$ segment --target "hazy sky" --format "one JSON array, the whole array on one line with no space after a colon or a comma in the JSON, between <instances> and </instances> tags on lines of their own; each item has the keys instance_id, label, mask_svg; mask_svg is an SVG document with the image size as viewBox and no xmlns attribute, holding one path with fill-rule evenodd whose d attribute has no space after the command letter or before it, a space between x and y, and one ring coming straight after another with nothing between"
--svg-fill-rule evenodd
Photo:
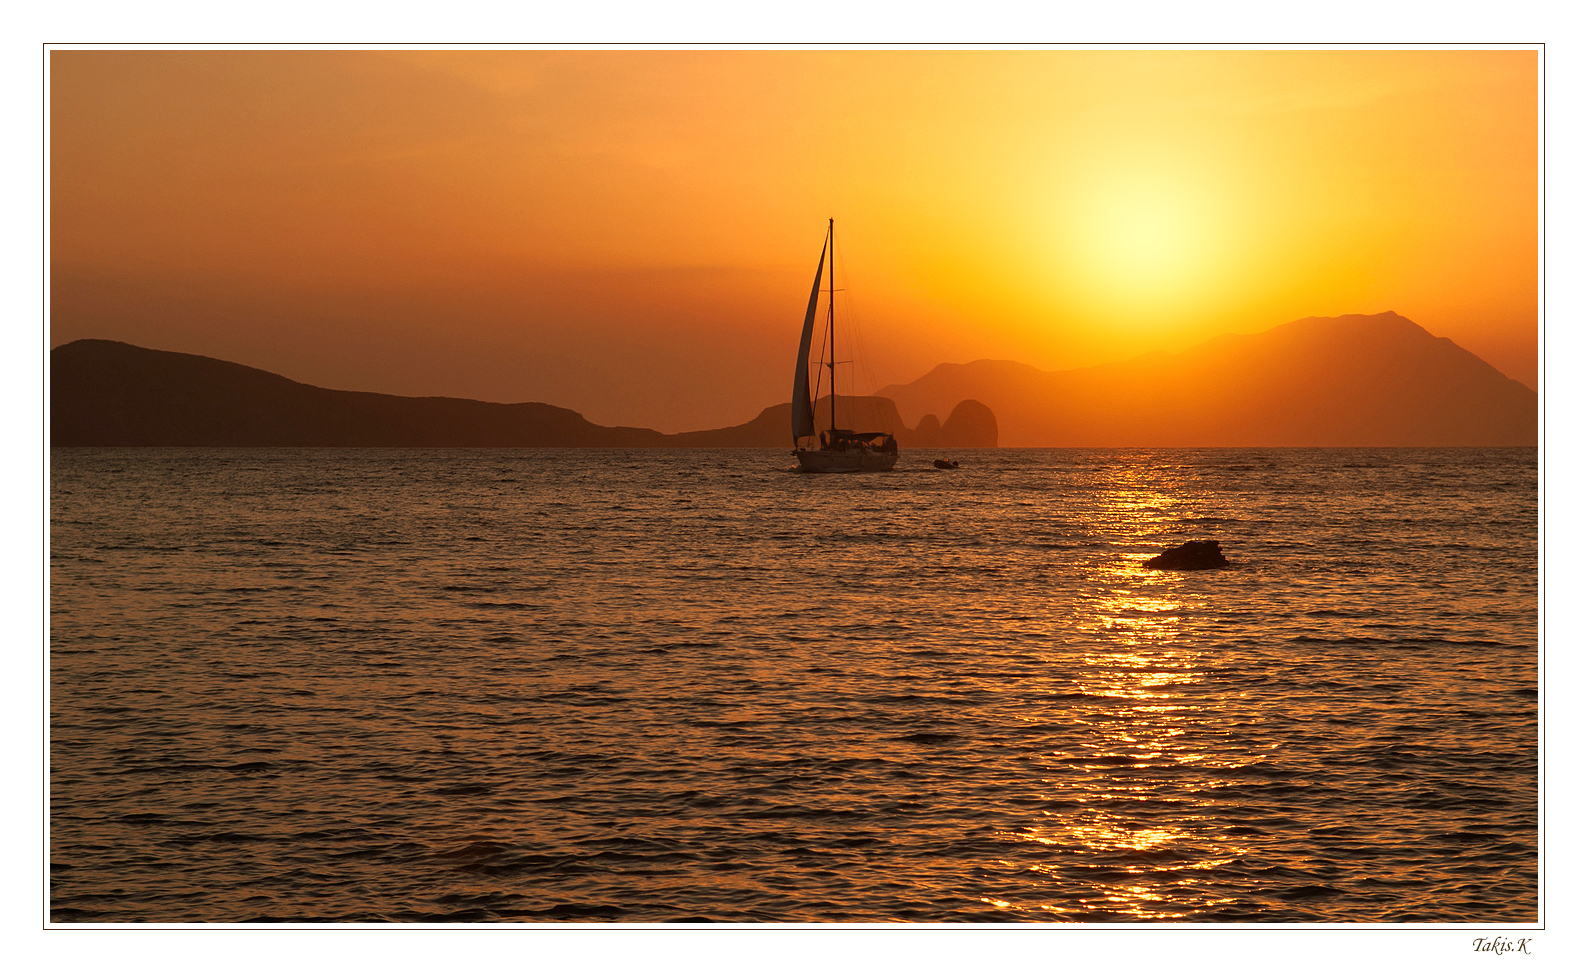
<instances>
[{"instance_id":1,"label":"hazy sky","mask_svg":"<svg viewBox=\"0 0 1588 973\"><path fill-rule=\"evenodd\" d=\"M829 216L838 220L840 308L859 328L855 391L912 380L940 362L1009 357L1044 368L1078 367L1308 316L1394 310L1479 354L1511 377L1537 385L1537 55L1532 51L240 52L53 51L50 55L51 344L92 336L230 359L327 387L560 404L596 422L679 430L735 424L788 397L801 317Z\"/></svg>"}]
</instances>

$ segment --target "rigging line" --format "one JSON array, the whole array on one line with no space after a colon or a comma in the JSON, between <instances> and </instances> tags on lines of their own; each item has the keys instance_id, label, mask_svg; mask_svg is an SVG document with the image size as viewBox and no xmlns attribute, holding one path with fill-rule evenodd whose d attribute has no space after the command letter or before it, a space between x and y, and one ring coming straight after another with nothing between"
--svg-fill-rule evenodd
<instances>
[{"instance_id":1,"label":"rigging line","mask_svg":"<svg viewBox=\"0 0 1588 973\"><path fill-rule=\"evenodd\" d=\"M875 397L877 386L876 378L870 367L869 359L862 345L860 315L856 308L856 301L847 292L849 287L847 259L844 264L846 287L834 290L846 292L844 297L846 329L853 352L853 357L847 364L852 366L850 370L851 396L852 400L857 396L862 378L871 391L868 395L865 407L871 418L870 428L880 426L882 422L882 407ZM837 249L835 244L833 255L835 268L837 265ZM858 424L858 416L853 419Z\"/></svg>"},{"instance_id":2,"label":"rigging line","mask_svg":"<svg viewBox=\"0 0 1588 973\"><path fill-rule=\"evenodd\" d=\"M832 258L829 268L829 282L828 295L830 328L833 340L832 359L829 370L831 377L832 395L832 423L836 428L836 407L838 400L837 365L852 363L837 361L836 354L837 295L848 289L836 287L836 274L839 263L838 249L835 231L830 239ZM853 428L860 425L855 414L853 399L853 389L851 386L848 425ZM847 265L845 269L846 283L847 284ZM846 314L848 299L846 294Z\"/></svg>"},{"instance_id":3,"label":"rigging line","mask_svg":"<svg viewBox=\"0 0 1588 973\"><path fill-rule=\"evenodd\" d=\"M823 329L822 346L817 360L813 363L816 365L815 372L816 377L814 394L812 404L814 417L814 408L821 396L822 376L826 365L827 349L827 330Z\"/></svg>"},{"instance_id":4,"label":"rigging line","mask_svg":"<svg viewBox=\"0 0 1588 973\"><path fill-rule=\"evenodd\" d=\"M836 351L837 337L836 333L838 320L837 307L839 289L836 285L836 273L838 265L838 249L834 238L833 243L834 259L830 266L829 292L828 297L831 314L833 340L832 359L830 363L831 382L834 394L832 402L833 423L836 427L836 406L838 402L838 367L841 363L837 360ZM853 400L853 391L851 387L846 423L848 428L857 428L859 424L855 411Z\"/></svg>"},{"instance_id":5,"label":"rigging line","mask_svg":"<svg viewBox=\"0 0 1588 973\"><path fill-rule=\"evenodd\" d=\"M829 341L832 336L832 295L828 294L828 326L822 329L822 346L816 365L816 391L812 401L813 419L814 420L821 395L822 374L824 370L829 372L829 394L834 396L836 387L836 376L832 374L832 369L825 368ZM827 255L829 279L831 281L836 259L836 248L832 230L832 223L830 219L828 233L823 245ZM821 268L819 266L817 280L819 286Z\"/></svg>"},{"instance_id":6,"label":"rigging line","mask_svg":"<svg viewBox=\"0 0 1588 973\"><path fill-rule=\"evenodd\" d=\"M813 417L815 405L819 402L823 371L828 373L829 396L836 396L836 375L827 366L829 340L834 338L830 324L832 312L831 306L832 297L830 292L828 298L829 327L822 329L822 346L816 363L816 393L813 403ZM830 279L836 262L836 243L829 238L827 242L828 254L828 268ZM834 347L831 352L837 353Z\"/></svg>"}]
</instances>

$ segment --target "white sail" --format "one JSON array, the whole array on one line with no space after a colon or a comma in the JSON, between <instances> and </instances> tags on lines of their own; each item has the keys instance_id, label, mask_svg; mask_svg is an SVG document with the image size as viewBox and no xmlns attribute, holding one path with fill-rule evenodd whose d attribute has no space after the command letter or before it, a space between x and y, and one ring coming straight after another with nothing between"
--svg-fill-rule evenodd
<instances>
[{"instance_id":1,"label":"white sail","mask_svg":"<svg viewBox=\"0 0 1588 973\"><path fill-rule=\"evenodd\" d=\"M795 373L791 407L792 431L796 444L801 437L815 436L814 415L808 376L809 353L820 289L821 278L828 246L824 240L824 246L817 270L803 327Z\"/></svg>"}]
</instances>

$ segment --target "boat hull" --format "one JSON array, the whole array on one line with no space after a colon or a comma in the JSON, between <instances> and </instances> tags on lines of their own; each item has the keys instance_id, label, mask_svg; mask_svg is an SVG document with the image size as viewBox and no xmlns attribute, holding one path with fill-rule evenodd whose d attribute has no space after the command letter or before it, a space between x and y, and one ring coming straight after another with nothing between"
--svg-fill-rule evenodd
<instances>
[{"instance_id":1,"label":"boat hull","mask_svg":"<svg viewBox=\"0 0 1588 973\"><path fill-rule=\"evenodd\" d=\"M795 454L799 461L801 472L820 473L885 472L893 469L897 461L897 453L871 450L842 450L796 449Z\"/></svg>"}]
</instances>

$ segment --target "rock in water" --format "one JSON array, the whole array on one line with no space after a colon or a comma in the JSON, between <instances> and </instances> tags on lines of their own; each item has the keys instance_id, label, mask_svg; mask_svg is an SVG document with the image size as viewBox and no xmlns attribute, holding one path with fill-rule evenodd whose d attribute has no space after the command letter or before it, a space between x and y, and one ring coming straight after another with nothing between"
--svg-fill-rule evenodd
<instances>
[{"instance_id":1,"label":"rock in water","mask_svg":"<svg viewBox=\"0 0 1588 973\"><path fill-rule=\"evenodd\" d=\"M935 459L934 464L935 468L941 470L958 469L959 465L957 461L949 461L942 459Z\"/></svg>"},{"instance_id":2,"label":"rock in water","mask_svg":"<svg viewBox=\"0 0 1588 973\"><path fill-rule=\"evenodd\" d=\"M993 411L979 401L968 399L957 404L948 417L942 424L938 440L934 445L940 448L978 447L996 447L998 443L998 423Z\"/></svg>"},{"instance_id":3,"label":"rock in water","mask_svg":"<svg viewBox=\"0 0 1588 973\"><path fill-rule=\"evenodd\" d=\"M1146 567L1167 570L1194 570L1224 567L1230 563L1222 552L1218 540L1208 541L1189 541L1175 548L1170 549L1146 562Z\"/></svg>"}]
</instances>

